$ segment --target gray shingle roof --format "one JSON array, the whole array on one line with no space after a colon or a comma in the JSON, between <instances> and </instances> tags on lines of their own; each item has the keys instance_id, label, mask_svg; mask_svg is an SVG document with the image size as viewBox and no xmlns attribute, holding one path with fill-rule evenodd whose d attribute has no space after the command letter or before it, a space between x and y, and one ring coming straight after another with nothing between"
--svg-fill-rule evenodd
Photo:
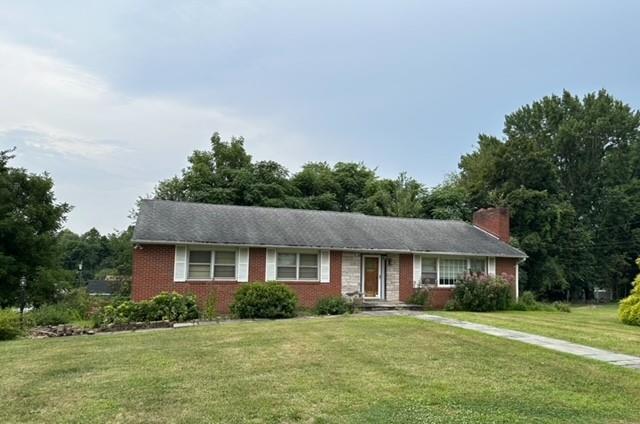
<instances>
[{"instance_id":1,"label":"gray shingle roof","mask_svg":"<svg viewBox=\"0 0 640 424\"><path fill-rule=\"evenodd\" d=\"M409 252L435 252L525 258L523 252L497 239L468 223L457 221L368 216L364 214L292 209L237 206L165 201L161 200L142 200L133 238L134 243L209 243L234 245L311 247L315 248Z\"/></svg>"},{"instance_id":2,"label":"gray shingle roof","mask_svg":"<svg viewBox=\"0 0 640 424\"><path fill-rule=\"evenodd\" d=\"M86 287L88 292L91 294L113 294L115 291L113 285L109 281L103 280L89 280Z\"/></svg>"}]
</instances>

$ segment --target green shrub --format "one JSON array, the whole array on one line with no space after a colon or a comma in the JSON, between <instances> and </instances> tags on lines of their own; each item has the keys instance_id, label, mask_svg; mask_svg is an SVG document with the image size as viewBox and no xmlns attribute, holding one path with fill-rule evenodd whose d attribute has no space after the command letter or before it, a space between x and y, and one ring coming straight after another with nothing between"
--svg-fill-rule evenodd
<instances>
[{"instance_id":1,"label":"green shrub","mask_svg":"<svg viewBox=\"0 0 640 424\"><path fill-rule=\"evenodd\" d=\"M530 291L524 291L520 297L519 296L518 302L526 306L527 307L531 307L535 308L538 304L535 297L534 293Z\"/></svg>"},{"instance_id":2,"label":"green shrub","mask_svg":"<svg viewBox=\"0 0 640 424\"><path fill-rule=\"evenodd\" d=\"M71 290L65 294L58 304L63 306L68 309L76 311L78 315L83 318L87 318L94 302L94 301L89 295L85 288L78 288Z\"/></svg>"},{"instance_id":3,"label":"green shrub","mask_svg":"<svg viewBox=\"0 0 640 424\"><path fill-rule=\"evenodd\" d=\"M512 286L510 283L510 277L505 275L499 276L490 276L474 274L467 274L458 282L453 290L453 299L454 303L453 307L457 310L483 312L508 309L511 305L512 301Z\"/></svg>"},{"instance_id":4,"label":"green shrub","mask_svg":"<svg viewBox=\"0 0 640 424\"><path fill-rule=\"evenodd\" d=\"M619 310L618 312L619 318L624 324L640 326L640 292L636 287L629 296L620 301Z\"/></svg>"},{"instance_id":5,"label":"green shrub","mask_svg":"<svg viewBox=\"0 0 640 424\"><path fill-rule=\"evenodd\" d=\"M353 312L353 304L341 296L334 296L321 299L316 303L315 312L319 315L340 315Z\"/></svg>"},{"instance_id":6,"label":"green shrub","mask_svg":"<svg viewBox=\"0 0 640 424\"><path fill-rule=\"evenodd\" d=\"M213 320L218 317L217 304L217 296L215 291L211 291L207 296L204 306L200 314L202 317L208 320Z\"/></svg>"},{"instance_id":7,"label":"green shrub","mask_svg":"<svg viewBox=\"0 0 640 424\"><path fill-rule=\"evenodd\" d=\"M562 302L557 301L552 303L552 306L556 311L569 313L570 311L571 313L571 309L569 304Z\"/></svg>"},{"instance_id":8,"label":"green shrub","mask_svg":"<svg viewBox=\"0 0 640 424\"><path fill-rule=\"evenodd\" d=\"M640 326L640 274L638 274L633 283L634 287L629 296L620 301L618 313L619 318L624 324ZM640 258L636 260L636 262L640 268Z\"/></svg>"},{"instance_id":9,"label":"green shrub","mask_svg":"<svg viewBox=\"0 0 640 424\"><path fill-rule=\"evenodd\" d=\"M76 310L61 303L58 304L44 305L37 308L28 313L28 318L31 323L38 326L66 324L83 319L83 316Z\"/></svg>"},{"instance_id":10,"label":"green shrub","mask_svg":"<svg viewBox=\"0 0 640 424\"><path fill-rule=\"evenodd\" d=\"M457 308L455 300L452 299L448 301L447 302L444 307L444 310L447 311L455 311Z\"/></svg>"},{"instance_id":11,"label":"green shrub","mask_svg":"<svg viewBox=\"0 0 640 424\"><path fill-rule=\"evenodd\" d=\"M139 302L134 302L130 300L125 300L109 305L104 306L96 316L95 321L99 324L123 324L133 322L140 322L159 321L164 320L174 322L179 322L196 319L198 318L198 313L196 300L193 295L182 295L174 292L170 293L163 292L152 299Z\"/></svg>"},{"instance_id":12,"label":"green shrub","mask_svg":"<svg viewBox=\"0 0 640 424\"><path fill-rule=\"evenodd\" d=\"M511 310L520 311L540 311L553 312L557 311L562 312L571 312L570 305L566 303L557 301L550 304L536 301L535 296L531 291L524 291L517 302L513 303L510 308Z\"/></svg>"},{"instance_id":13,"label":"green shrub","mask_svg":"<svg viewBox=\"0 0 640 424\"><path fill-rule=\"evenodd\" d=\"M195 319L199 316L196 299L194 295L182 295L175 292L171 293L163 292L152 299L147 306L146 316L148 321L157 320L164 320L181 322Z\"/></svg>"},{"instance_id":14,"label":"green shrub","mask_svg":"<svg viewBox=\"0 0 640 424\"><path fill-rule=\"evenodd\" d=\"M511 310L524 311L538 311L543 309L543 305L537 301L536 302L535 295L530 291L526 291L522 293L517 301L511 305Z\"/></svg>"},{"instance_id":15,"label":"green shrub","mask_svg":"<svg viewBox=\"0 0 640 424\"><path fill-rule=\"evenodd\" d=\"M429 306L429 298L430 298L428 289L424 288L419 288L413 292L411 296L408 298L407 303L415 305L419 305L425 307Z\"/></svg>"},{"instance_id":16,"label":"green shrub","mask_svg":"<svg viewBox=\"0 0 640 424\"><path fill-rule=\"evenodd\" d=\"M294 292L288 287L282 284L271 282L266 283L255 283L243 285L236 293L234 298L234 302L231 306L231 312L236 316L240 318L264 318L273 319L294 317L297 304L297 298Z\"/></svg>"},{"instance_id":17,"label":"green shrub","mask_svg":"<svg viewBox=\"0 0 640 424\"><path fill-rule=\"evenodd\" d=\"M21 318L19 313L13 310L9 309L0 309L0 340L9 340L13 339L22 334L21 323Z\"/></svg>"}]
</instances>

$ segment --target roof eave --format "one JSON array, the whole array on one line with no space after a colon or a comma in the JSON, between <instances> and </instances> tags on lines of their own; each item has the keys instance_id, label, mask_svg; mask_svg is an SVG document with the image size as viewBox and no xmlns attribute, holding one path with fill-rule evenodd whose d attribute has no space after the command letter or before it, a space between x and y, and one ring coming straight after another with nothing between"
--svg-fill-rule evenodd
<instances>
[{"instance_id":1,"label":"roof eave","mask_svg":"<svg viewBox=\"0 0 640 424\"><path fill-rule=\"evenodd\" d=\"M523 252L509 245L507 245L511 248L516 250L521 254L515 255L496 253L487 253L444 251L425 251L402 249L374 248L358 247L348 247L301 245L279 245L275 244L235 243L204 242L200 241L172 240L156 240L132 239L132 244L139 244L172 245L181 244L201 246L234 246L291 249L321 249L341 251L352 251L363 252L361 251L387 253L410 254L438 255L457 256L485 256L526 259L528 256Z\"/></svg>"}]
</instances>

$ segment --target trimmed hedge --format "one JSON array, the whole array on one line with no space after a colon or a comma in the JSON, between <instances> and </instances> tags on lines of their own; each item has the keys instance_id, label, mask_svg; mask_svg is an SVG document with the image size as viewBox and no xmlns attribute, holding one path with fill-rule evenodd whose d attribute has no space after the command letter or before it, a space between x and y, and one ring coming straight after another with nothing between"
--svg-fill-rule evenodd
<instances>
[{"instance_id":1,"label":"trimmed hedge","mask_svg":"<svg viewBox=\"0 0 640 424\"><path fill-rule=\"evenodd\" d=\"M265 283L257 283L245 284L236 292L233 303L230 308L232 313L239 318L265 318L269 319L288 318L295 316L298 299L294 292L287 286L279 283L271 282Z\"/></svg>"},{"instance_id":2,"label":"trimmed hedge","mask_svg":"<svg viewBox=\"0 0 640 424\"><path fill-rule=\"evenodd\" d=\"M319 315L340 315L353 312L353 304L341 296L334 296L321 299L316 303L315 312Z\"/></svg>"}]
</instances>

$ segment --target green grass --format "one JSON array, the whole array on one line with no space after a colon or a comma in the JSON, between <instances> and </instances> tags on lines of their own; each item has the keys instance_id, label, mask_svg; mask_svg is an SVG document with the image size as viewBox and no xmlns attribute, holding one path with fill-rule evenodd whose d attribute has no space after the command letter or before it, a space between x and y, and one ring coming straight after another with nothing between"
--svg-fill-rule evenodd
<instances>
[{"instance_id":1,"label":"green grass","mask_svg":"<svg viewBox=\"0 0 640 424\"><path fill-rule=\"evenodd\" d=\"M457 312L434 312L441 315L468 321L528 332L535 334L566 340L577 343L628 354L640 355L640 327L622 324L617 317L617 304L573 307L571 313L530 311L508 311L489 313Z\"/></svg>"},{"instance_id":2,"label":"green grass","mask_svg":"<svg viewBox=\"0 0 640 424\"><path fill-rule=\"evenodd\" d=\"M172 330L38 340L23 340L0 343L0 422L181 422L268 423L291 422L319 423L382 422L476 423L481 422L527 423L556 422L636 422L640 416L640 373L511 341L406 317L373 318L353 316L346 317L255 323L237 323Z\"/></svg>"}]
</instances>

